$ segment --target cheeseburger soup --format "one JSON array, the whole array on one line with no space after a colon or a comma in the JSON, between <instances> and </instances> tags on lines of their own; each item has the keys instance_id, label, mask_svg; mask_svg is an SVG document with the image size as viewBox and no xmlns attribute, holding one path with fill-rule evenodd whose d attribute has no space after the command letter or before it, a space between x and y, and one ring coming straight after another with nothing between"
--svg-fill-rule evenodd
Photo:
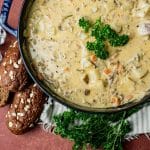
<instances>
[{"instance_id":1,"label":"cheeseburger soup","mask_svg":"<svg viewBox=\"0 0 150 150\"><path fill-rule=\"evenodd\" d=\"M72 102L80 105L99 108L116 107L123 104L137 100L139 100L149 92L150 88L150 0L35 0L31 9L28 19L26 28L24 32L33 64L37 71L47 81L46 83L59 95ZM106 60L98 58L93 51L89 51L86 47L86 42L94 40L90 32L85 32L79 25L79 21L83 16L94 23L99 17L106 24L110 25L112 29L116 31L120 35L124 34L129 36L129 42L123 46L115 47L111 46L106 40L105 45L109 53L109 57Z\"/></svg>"}]
</instances>

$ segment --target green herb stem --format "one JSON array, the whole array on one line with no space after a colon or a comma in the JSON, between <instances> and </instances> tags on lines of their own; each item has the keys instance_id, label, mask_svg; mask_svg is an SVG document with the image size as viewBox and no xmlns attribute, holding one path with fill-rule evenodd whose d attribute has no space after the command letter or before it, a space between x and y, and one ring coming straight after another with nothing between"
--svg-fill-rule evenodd
<instances>
[{"instance_id":1,"label":"green herb stem","mask_svg":"<svg viewBox=\"0 0 150 150\"><path fill-rule=\"evenodd\" d=\"M126 134L131 131L131 126L129 122L125 120L128 117L139 110L139 108L136 109L132 109L128 111L116 113L117 114L91 114L80 112L78 112L73 110L67 111L54 117L54 121L56 125L56 127L54 131L56 134L60 134L61 136L69 139L74 141L75 143L72 150L76 150L85 149L88 144L94 149L96 149L100 147L102 147L106 150L122 150L122 142Z\"/></svg>"}]
</instances>

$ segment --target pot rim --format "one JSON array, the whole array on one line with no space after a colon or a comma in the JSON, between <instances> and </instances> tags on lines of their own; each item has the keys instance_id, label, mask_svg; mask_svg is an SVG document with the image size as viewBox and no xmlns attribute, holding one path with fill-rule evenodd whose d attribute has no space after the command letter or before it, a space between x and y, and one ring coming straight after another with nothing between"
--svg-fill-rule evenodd
<instances>
[{"instance_id":1,"label":"pot rim","mask_svg":"<svg viewBox=\"0 0 150 150\"><path fill-rule=\"evenodd\" d=\"M19 19L18 36L18 40L20 53L23 60L23 62L28 73L35 83L37 83L43 92L47 94L46 95L51 97L58 102L64 105L77 110L90 113L113 113L130 109L137 106L138 105L140 105L146 102L150 96L150 95L147 95L142 99L138 101L133 101L129 103L122 105L118 107L104 108L96 108L79 105L72 102L63 98L60 96L47 86L41 81L38 78L35 74L31 65L32 65L30 61L28 59L26 55L27 53L23 47L24 41L25 40L23 36L24 24L24 17L27 17L28 11L31 3L35 2L33 1L35 0L29 0L31 1L26 0L23 5Z\"/></svg>"}]
</instances>

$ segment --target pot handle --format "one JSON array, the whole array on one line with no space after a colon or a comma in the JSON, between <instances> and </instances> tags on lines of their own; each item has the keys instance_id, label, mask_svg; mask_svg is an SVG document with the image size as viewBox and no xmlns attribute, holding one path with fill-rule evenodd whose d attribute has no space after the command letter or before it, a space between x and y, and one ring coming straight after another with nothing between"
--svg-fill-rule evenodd
<instances>
[{"instance_id":1,"label":"pot handle","mask_svg":"<svg viewBox=\"0 0 150 150\"><path fill-rule=\"evenodd\" d=\"M0 18L0 25L8 32L16 37L17 37L17 31L18 30L14 29L8 25L7 21L8 17L12 2L14 1L12 0L4 0L1 11Z\"/></svg>"}]
</instances>

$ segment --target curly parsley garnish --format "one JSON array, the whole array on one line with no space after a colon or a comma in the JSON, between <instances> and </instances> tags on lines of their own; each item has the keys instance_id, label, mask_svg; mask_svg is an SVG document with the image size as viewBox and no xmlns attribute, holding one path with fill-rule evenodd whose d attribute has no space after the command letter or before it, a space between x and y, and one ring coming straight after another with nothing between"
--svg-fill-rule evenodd
<instances>
[{"instance_id":1,"label":"curly parsley garnish","mask_svg":"<svg viewBox=\"0 0 150 150\"><path fill-rule=\"evenodd\" d=\"M100 41L96 40L95 42L87 42L86 48L90 51L94 51L97 57L101 58L102 59L107 59L109 56L109 52L106 50L104 42L99 40Z\"/></svg>"},{"instance_id":2,"label":"curly parsley garnish","mask_svg":"<svg viewBox=\"0 0 150 150\"><path fill-rule=\"evenodd\" d=\"M54 121L56 125L55 129L54 130L55 133L60 135L65 138L67 138L74 141L75 143L73 147L73 150L86 150L87 145L90 144L90 146L94 149L98 149L96 148L102 147L106 150L122 150L122 141L123 141L126 134L131 131L131 126L129 122L125 119L127 118L131 115L139 110L141 108L135 108L130 110L122 112L111 114L92 114L81 112L79 112L74 110L66 111L63 113L56 116L54 116Z\"/></svg>"},{"instance_id":3,"label":"curly parsley garnish","mask_svg":"<svg viewBox=\"0 0 150 150\"><path fill-rule=\"evenodd\" d=\"M79 21L79 26L82 27L82 30L83 28L85 32L88 32L91 26L91 24L89 20L86 20L83 16Z\"/></svg>"},{"instance_id":4,"label":"curly parsley garnish","mask_svg":"<svg viewBox=\"0 0 150 150\"><path fill-rule=\"evenodd\" d=\"M86 20L83 16L79 21L79 26L83 28L85 32L88 32L91 27L91 36L95 37L95 41L93 42L87 42L87 44L86 46L88 50L95 52L96 56L102 59L107 59L109 57L109 53L106 49L105 45L105 41L107 41L109 42L111 46L115 47L119 46L123 46L128 43L129 39L129 36L127 35L120 35L107 24L105 24L99 19L92 25L89 20Z\"/></svg>"}]
</instances>

